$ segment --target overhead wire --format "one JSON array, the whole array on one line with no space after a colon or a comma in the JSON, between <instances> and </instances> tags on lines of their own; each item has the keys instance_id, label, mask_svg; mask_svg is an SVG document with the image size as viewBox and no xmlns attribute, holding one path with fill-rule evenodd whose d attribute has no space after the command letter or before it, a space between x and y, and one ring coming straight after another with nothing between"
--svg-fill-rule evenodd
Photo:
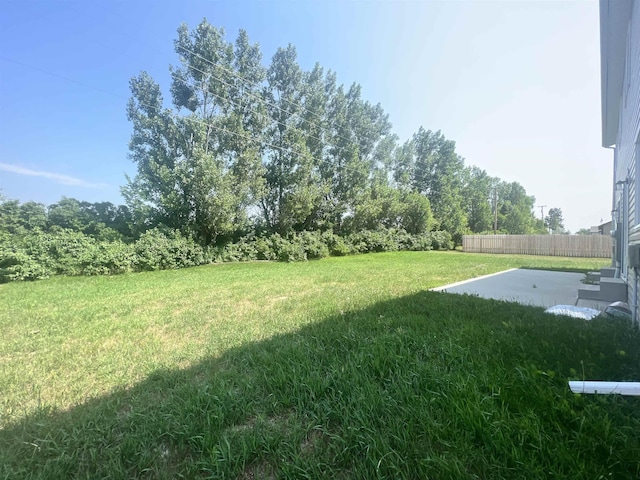
<instances>
[{"instance_id":1,"label":"overhead wire","mask_svg":"<svg viewBox=\"0 0 640 480\"><path fill-rule=\"evenodd\" d=\"M302 152L289 148L273 144L264 140L257 139L237 132L231 131L217 125L189 116L180 115L165 108L165 113L175 119L186 120L235 136L264 145L270 148L282 151L282 152L296 154L304 157L309 155ZM40 72L99 92L105 94L129 101L131 99L122 95L96 87L90 84L44 69L0 55L0 60L11 62ZM162 113L162 107L143 102L136 100L138 104L157 111L157 113Z\"/></svg>"},{"instance_id":2,"label":"overhead wire","mask_svg":"<svg viewBox=\"0 0 640 480\"><path fill-rule=\"evenodd\" d=\"M170 117L182 119L187 118L191 121L198 123L224 133L242 138L256 143L260 143L269 148L306 157L310 152L306 154L289 147L285 147L260 139L247 136L189 116L183 116L170 112ZM131 99L118 94L114 93L74 79L2 56L0 56L3 59L85 87L108 95L127 100ZM228 69L181 45L180 48L210 64L227 72L244 82L249 83L248 79L237 72ZM300 115L289 111L251 92L245 92L245 94L290 116ZM203 71L187 63L186 67L208 76L230 88L235 87L212 73ZM237 107L246 108L246 105L241 105L230 99L226 98L207 89L206 92L223 101L229 102ZM316 113L300 104L286 99L282 100L288 103L294 105L324 121L324 119ZM312 126L323 130L322 126L307 119L302 118L301 120ZM324 140L305 131L304 136L324 143ZM355 141L333 131L335 137L340 138L350 143ZM271 117L269 121L288 128L290 126ZM142 105L153 108L157 107L139 102ZM117 17L120 16L112 12L107 12ZM336 123L328 122L332 126L336 127ZM93 42L98 40L89 37ZM351 170L348 166L345 170Z\"/></svg>"},{"instance_id":3,"label":"overhead wire","mask_svg":"<svg viewBox=\"0 0 640 480\"><path fill-rule=\"evenodd\" d=\"M214 96L220 100L231 104L237 107L242 108L246 108L246 105L242 105L230 99L226 98L208 89L207 88L206 92ZM270 118L271 121L286 128L290 128L290 125L284 123L274 119ZM325 141L320 138L309 133L305 133L306 136L320 142ZM190 65L186 66L204 75L209 75L208 73L194 67ZM233 88L233 86L225 82L220 82L222 83L230 88ZM217 79L216 77L212 76L212 77ZM296 114L290 114L293 116Z\"/></svg>"},{"instance_id":4,"label":"overhead wire","mask_svg":"<svg viewBox=\"0 0 640 480\"><path fill-rule=\"evenodd\" d=\"M179 46L179 48L197 57L213 66L222 70L234 76L247 84L251 82L247 78L238 72L227 68L215 62L184 46ZM247 92L246 95L257 99L264 104L268 105L282 112L291 116L295 114L251 92ZM326 121L323 117L314 111L295 101L283 98L282 101L299 108L313 115L322 122ZM348 138L338 132L339 127L336 122L327 121L329 125L335 128L334 136L342 139L348 142L353 142L353 139ZM107 11L107 13L122 20L127 20L126 18L112 11ZM322 126L307 119L302 119L306 122L315 127L323 128ZM148 39L139 39L148 45L155 46ZM214 76L217 80L229 85L218 77ZM179 55L181 53L176 51Z\"/></svg>"},{"instance_id":5,"label":"overhead wire","mask_svg":"<svg viewBox=\"0 0 640 480\"><path fill-rule=\"evenodd\" d=\"M249 80L241 74L216 63L197 53L183 46L177 47L201 59L215 67L227 72L245 82L249 82ZM296 114L285 109L250 92L247 92L247 95L256 98L265 104L273 107L282 112L292 116ZM314 115L321 121L325 121L325 119L318 114L299 103L284 98L282 101L286 102ZM335 136L339 137L348 142L354 141L336 132ZM306 122L313 126L322 128L321 126L315 123L305 119ZM333 127L337 127L336 122L326 122ZM217 77L213 76L216 79L229 86L231 86ZM180 56L180 52L177 52Z\"/></svg>"}]
</instances>

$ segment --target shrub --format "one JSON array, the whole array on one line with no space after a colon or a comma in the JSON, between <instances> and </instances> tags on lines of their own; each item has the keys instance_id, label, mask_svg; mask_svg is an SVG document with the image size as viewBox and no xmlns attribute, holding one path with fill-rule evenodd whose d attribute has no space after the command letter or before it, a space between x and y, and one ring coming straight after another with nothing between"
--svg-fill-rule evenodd
<instances>
[{"instance_id":1,"label":"shrub","mask_svg":"<svg viewBox=\"0 0 640 480\"><path fill-rule=\"evenodd\" d=\"M199 265L205 263L205 253L202 247L196 243L191 239L183 237L178 231L171 231L166 234L155 228L141 235L134 245L134 265L136 270L152 270L171 269Z\"/></svg>"},{"instance_id":2,"label":"shrub","mask_svg":"<svg viewBox=\"0 0 640 480\"><path fill-rule=\"evenodd\" d=\"M258 260L277 260L277 255L273 247L273 243L270 237L261 236L256 238L254 242L256 251L256 255Z\"/></svg>"},{"instance_id":3,"label":"shrub","mask_svg":"<svg viewBox=\"0 0 640 480\"><path fill-rule=\"evenodd\" d=\"M329 251L330 255L335 256L343 256L351 254L355 252L353 245L347 242L347 240L343 237L336 235L332 232L324 232L322 235L322 239Z\"/></svg>"},{"instance_id":4,"label":"shrub","mask_svg":"<svg viewBox=\"0 0 640 480\"><path fill-rule=\"evenodd\" d=\"M0 283L5 283L11 281L37 280L48 278L52 272L36 261L23 250L6 247L0 247Z\"/></svg>"},{"instance_id":5,"label":"shrub","mask_svg":"<svg viewBox=\"0 0 640 480\"><path fill-rule=\"evenodd\" d=\"M307 259L321 259L329 256L329 249L324 240L320 232L316 231L312 232L308 231L304 231L299 233L292 239L292 243L299 243L305 254Z\"/></svg>"},{"instance_id":6,"label":"shrub","mask_svg":"<svg viewBox=\"0 0 640 480\"><path fill-rule=\"evenodd\" d=\"M294 236L290 239L283 237L277 233L274 233L271 237L272 248L277 260L285 262L306 261L307 259L306 253L301 242L299 241L298 237Z\"/></svg>"},{"instance_id":7,"label":"shrub","mask_svg":"<svg viewBox=\"0 0 640 480\"><path fill-rule=\"evenodd\" d=\"M242 237L237 243L228 243L219 249L219 253L218 260L222 262L228 262L249 261L256 260L258 256L255 243L255 239L251 237Z\"/></svg>"},{"instance_id":8,"label":"shrub","mask_svg":"<svg viewBox=\"0 0 640 480\"><path fill-rule=\"evenodd\" d=\"M92 256L97 243L94 239L76 231L65 229L58 229L52 233L37 232L33 235L26 237L23 244L26 254L53 274L62 275L78 275L82 273L82 266L84 261Z\"/></svg>"},{"instance_id":9,"label":"shrub","mask_svg":"<svg viewBox=\"0 0 640 480\"><path fill-rule=\"evenodd\" d=\"M359 253L370 253L375 252L396 251L400 249L397 241L393 234L394 230L379 230L375 231L367 230L366 230L349 235L348 240L353 246L355 251Z\"/></svg>"},{"instance_id":10,"label":"shrub","mask_svg":"<svg viewBox=\"0 0 640 480\"><path fill-rule=\"evenodd\" d=\"M411 237L411 244L408 249L412 251L428 251L433 249L431 236L428 234L424 234L420 235L416 235Z\"/></svg>"},{"instance_id":11,"label":"shrub","mask_svg":"<svg viewBox=\"0 0 640 480\"><path fill-rule=\"evenodd\" d=\"M134 271L172 269L217 262L227 262L259 260L274 260L291 262L325 258L330 255L341 256L357 253L381 252L403 250L424 251L433 249L444 250L453 248L452 236L447 231L437 231L419 235L412 235L401 229L362 230L343 237L330 232L302 231L285 237L277 233L267 236L246 235L234 243L204 248L189 238L184 237L177 231L155 228L146 232L133 244L126 244L121 241L99 241L80 232L58 228L49 233L34 231L32 235L22 238L5 234L0 237L0 283L15 280L35 280L58 274L71 275L110 275Z\"/></svg>"},{"instance_id":12,"label":"shrub","mask_svg":"<svg viewBox=\"0 0 640 480\"><path fill-rule=\"evenodd\" d=\"M85 257L82 264L82 273L85 275L110 275L130 272L134 266L134 249L132 245L125 244L120 242L98 243L92 251L92 255Z\"/></svg>"},{"instance_id":13,"label":"shrub","mask_svg":"<svg viewBox=\"0 0 640 480\"><path fill-rule=\"evenodd\" d=\"M436 231L428 233L431 239L431 245L434 250L449 250L454 248L452 238L450 233L446 231Z\"/></svg>"}]
</instances>

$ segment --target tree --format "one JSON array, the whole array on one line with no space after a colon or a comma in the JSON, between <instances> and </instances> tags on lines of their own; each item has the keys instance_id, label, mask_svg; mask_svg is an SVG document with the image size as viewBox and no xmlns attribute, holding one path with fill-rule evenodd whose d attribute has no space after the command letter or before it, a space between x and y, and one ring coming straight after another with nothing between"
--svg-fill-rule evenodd
<instances>
[{"instance_id":1,"label":"tree","mask_svg":"<svg viewBox=\"0 0 640 480\"><path fill-rule=\"evenodd\" d=\"M327 187L325 201L331 217L330 222L336 231L340 232L342 220L352 212L360 201L366 199L374 176L374 170L387 161L386 155L392 151L395 138L390 132L391 126L387 116L380 105L374 105L362 99L360 85L353 83L345 93L343 86L335 88L335 75L327 76L326 89L328 97L327 118L327 150L320 164L320 171L323 182Z\"/></svg>"},{"instance_id":2,"label":"tree","mask_svg":"<svg viewBox=\"0 0 640 480\"><path fill-rule=\"evenodd\" d=\"M48 223L50 227L56 227L73 230L81 232L89 225L92 219L90 214L87 211L86 205L82 202L74 198L62 197L62 199L55 204L51 204L48 208Z\"/></svg>"},{"instance_id":3,"label":"tree","mask_svg":"<svg viewBox=\"0 0 640 480\"><path fill-rule=\"evenodd\" d=\"M498 229L506 233L513 234L530 234L536 232L536 220L533 213L533 208L535 204L535 197L527 195L523 186L516 182L502 182L497 186L498 206Z\"/></svg>"},{"instance_id":4,"label":"tree","mask_svg":"<svg viewBox=\"0 0 640 480\"><path fill-rule=\"evenodd\" d=\"M591 229L589 228L581 228L574 234L579 235L591 235Z\"/></svg>"},{"instance_id":5,"label":"tree","mask_svg":"<svg viewBox=\"0 0 640 480\"><path fill-rule=\"evenodd\" d=\"M413 137L412 146L414 159L408 163L413 166L411 178L411 185L414 190L426 196L429 200L433 214L440 228L449 232L453 235L460 235L467 229L467 218L464 210L462 194L462 177L464 165L464 161L455 151L455 142L446 139L440 131L434 133L421 127Z\"/></svg>"},{"instance_id":6,"label":"tree","mask_svg":"<svg viewBox=\"0 0 640 480\"><path fill-rule=\"evenodd\" d=\"M355 207L353 215L345 220L346 229L351 232L363 230L375 230L381 227L402 229L411 234L420 234L428 232L433 224L433 219L428 199L419 193L406 190L402 191L382 183L377 183L372 186L367 195L362 198Z\"/></svg>"},{"instance_id":7,"label":"tree","mask_svg":"<svg viewBox=\"0 0 640 480\"><path fill-rule=\"evenodd\" d=\"M498 180L491 177L485 171L473 166L466 169L466 179L463 191L463 195L468 223L469 229L474 233L484 232L492 230L494 217L493 212L493 194Z\"/></svg>"},{"instance_id":8,"label":"tree","mask_svg":"<svg viewBox=\"0 0 640 480\"><path fill-rule=\"evenodd\" d=\"M265 167L265 192L260 202L263 218L269 230L283 234L301 229L308 221L321 195L321 188L318 181L316 164L307 141L308 134L303 127L309 128L307 120L300 121L303 112L302 99L304 76L297 62L297 54L294 46L290 45L285 49L279 47L267 72L268 89L267 93L270 121L267 131L268 145L267 161Z\"/></svg>"},{"instance_id":9,"label":"tree","mask_svg":"<svg viewBox=\"0 0 640 480\"><path fill-rule=\"evenodd\" d=\"M204 19L192 33L185 24L179 26L175 47L180 59L180 67L171 67L171 92L175 111L165 108L159 86L145 71L130 81L132 96L126 109L134 130L130 143L131 159L137 164L137 174L123 189L123 194L136 219L149 227L160 224L180 230L206 244L214 242L220 237L229 235L247 225L247 210L258 192L261 178L261 149L259 141L262 127L259 110L239 100L258 90L262 77L258 47L249 44L245 34L241 32L235 47L224 40L224 31L213 27ZM233 73L233 68L241 70L246 78L241 83Z\"/></svg>"},{"instance_id":10,"label":"tree","mask_svg":"<svg viewBox=\"0 0 640 480\"><path fill-rule=\"evenodd\" d=\"M562 210L559 208L550 208L544 222L546 228L548 228L549 232L555 234L559 234L564 233L564 220L562 214Z\"/></svg>"}]
</instances>

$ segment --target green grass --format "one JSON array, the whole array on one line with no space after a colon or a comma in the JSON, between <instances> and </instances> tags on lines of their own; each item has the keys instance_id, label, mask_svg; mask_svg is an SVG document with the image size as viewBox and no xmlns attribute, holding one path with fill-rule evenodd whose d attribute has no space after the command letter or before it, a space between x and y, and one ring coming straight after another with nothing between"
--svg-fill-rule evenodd
<instances>
[{"instance_id":1,"label":"green grass","mask_svg":"<svg viewBox=\"0 0 640 480\"><path fill-rule=\"evenodd\" d=\"M572 395L566 385L567 379L640 379L640 335L624 323L601 320L586 322L547 316L539 309L470 297L427 292L428 288L513 267L592 270L607 263L597 260L427 252L361 255L295 264L259 263L223 265L113 277L65 278L0 286L0 478L470 478L636 478L640 473L640 401L632 398Z\"/></svg>"}]
</instances>

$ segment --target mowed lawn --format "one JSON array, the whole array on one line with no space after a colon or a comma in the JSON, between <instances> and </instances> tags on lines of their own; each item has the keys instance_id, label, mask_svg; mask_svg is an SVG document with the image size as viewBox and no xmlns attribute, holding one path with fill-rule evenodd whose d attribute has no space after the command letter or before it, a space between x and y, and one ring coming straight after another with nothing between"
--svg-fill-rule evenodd
<instances>
[{"instance_id":1,"label":"mowed lawn","mask_svg":"<svg viewBox=\"0 0 640 480\"><path fill-rule=\"evenodd\" d=\"M640 335L625 322L600 319L590 322L548 316L539 309L507 303L425 291L433 287L514 267L589 270L606 265L606 260L467 254L456 252L403 252L356 256L301 263L254 263L215 265L181 270L92 278L56 278L39 282L0 285L0 478L432 478L436 479L637 478L640 474L640 400L633 398L572 395L567 386L567 379L640 380Z\"/></svg>"}]
</instances>

